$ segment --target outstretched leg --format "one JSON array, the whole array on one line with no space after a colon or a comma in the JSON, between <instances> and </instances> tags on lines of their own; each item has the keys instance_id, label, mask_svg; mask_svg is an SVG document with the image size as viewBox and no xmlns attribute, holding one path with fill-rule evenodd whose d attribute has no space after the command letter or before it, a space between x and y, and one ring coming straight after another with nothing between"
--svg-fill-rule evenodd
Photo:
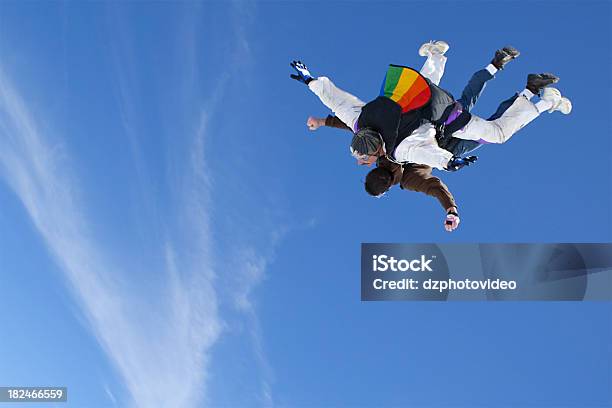
<instances>
[{"instance_id":1,"label":"outstretched leg","mask_svg":"<svg viewBox=\"0 0 612 408\"><path fill-rule=\"evenodd\" d=\"M533 120L546 110L553 111L558 110L565 114L571 113L571 103L567 98L563 98L558 90L551 88L546 88L541 99L537 104L533 104L529 99L533 95L529 90L525 90L517 96L510 99L515 99L500 117L488 121L473 115L469 123L462 129L454 133L453 137L469 140L479 140L486 143L504 143L510 139L516 132ZM498 110L503 109L503 103Z\"/></svg>"},{"instance_id":2,"label":"outstretched leg","mask_svg":"<svg viewBox=\"0 0 612 408\"><path fill-rule=\"evenodd\" d=\"M468 140L482 141L488 143L504 143L510 139L516 132L529 123L539 115L536 106L523 96L518 96L511 106L505 111L503 115L493 121L489 121L474 115L464 128L454 133L452 137Z\"/></svg>"},{"instance_id":3,"label":"outstretched leg","mask_svg":"<svg viewBox=\"0 0 612 408\"><path fill-rule=\"evenodd\" d=\"M520 95L521 94L517 93L515 94L509 98L501 102L496 111L496 112L487 119L489 121L493 121L501 117L506 110L511 106L512 106L515 101ZM532 95L527 95L523 94L523 96L530 100Z\"/></svg>"},{"instance_id":4,"label":"outstretched leg","mask_svg":"<svg viewBox=\"0 0 612 408\"><path fill-rule=\"evenodd\" d=\"M432 54L428 56L426 61L420 71L421 76L422 75L436 85L440 85L439 84L444 73L444 70L447 59L447 57L441 54Z\"/></svg>"},{"instance_id":5,"label":"outstretched leg","mask_svg":"<svg viewBox=\"0 0 612 408\"><path fill-rule=\"evenodd\" d=\"M452 153L455 157L461 157L477 149L484 144L479 141L459 139L459 138L453 136L444 148ZM486 120L492 121L501 117L506 110L510 107L519 96L517 92L515 95L500 103L495 113Z\"/></svg>"},{"instance_id":6,"label":"outstretched leg","mask_svg":"<svg viewBox=\"0 0 612 408\"><path fill-rule=\"evenodd\" d=\"M447 58L444 54L449 48L448 43L438 40L436 41L431 41L422 45L419 50L419 55L427 57L427 59L420 71L421 75L429 80L436 85L440 85L439 84L443 75Z\"/></svg>"},{"instance_id":7,"label":"outstretched leg","mask_svg":"<svg viewBox=\"0 0 612 408\"><path fill-rule=\"evenodd\" d=\"M489 64L485 69L482 69L474 73L463 90L461 96L458 100L461 104L464 111L470 112L473 108L484 90L488 81L494 78L494 74L498 71L493 65Z\"/></svg>"},{"instance_id":8,"label":"outstretched leg","mask_svg":"<svg viewBox=\"0 0 612 408\"><path fill-rule=\"evenodd\" d=\"M517 93L508 99L501 102L494 114L490 116L487 120L492 121L502 116L505 111L509 108L520 95L526 97L529 101L536 95L540 94L544 88L559 81L559 77L550 73L544 73L540 74L529 74L528 76L526 88L522 93ZM546 109L541 109L542 111Z\"/></svg>"},{"instance_id":9,"label":"outstretched leg","mask_svg":"<svg viewBox=\"0 0 612 408\"><path fill-rule=\"evenodd\" d=\"M484 90L488 81L494 78L494 75L500 70L504 68L506 64L518 57L520 53L517 49L511 46L506 46L497 50L489 65L473 74L465 87L459 100L464 110L470 113ZM453 137L449 140L444 148L450 151L456 156L462 156L480 147L481 143L471 140L466 140L458 139ZM510 102L506 101L502 102L495 115L487 120L493 120L501 116L505 110L510 107L516 98L516 95Z\"/></svg>"},{"instance_id":10,"label":"outstretched leg","mask_svg":"<svg viewBox=\"0 0 612 408\"><path fill-rule=\"evenodd\" d=\"M485 69L482 69L474 73L463 90L461 97L458 101L462 106L464 111L469 112L472 110L485 88L488 81L494 78L494 74L499 70L490 63ZM477 149L481 146L481 142L470 140L463 140L452 137L444 147L447 150L453 153L453 155L459 157Z\"/></svg>"}]
</instances>

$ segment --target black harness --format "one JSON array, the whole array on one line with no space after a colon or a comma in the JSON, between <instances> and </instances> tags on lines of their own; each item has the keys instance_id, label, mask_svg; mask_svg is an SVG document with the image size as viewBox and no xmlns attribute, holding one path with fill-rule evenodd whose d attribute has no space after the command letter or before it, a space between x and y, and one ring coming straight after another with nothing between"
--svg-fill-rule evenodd
<instances>
[{"instance_id":1,"label":"black harness","mask_svg":"<svg viewBox=\"0 0 612 408\"><path fill-rule=\"evenodd\" d=\"M466 126L471 119L472 115L468 112L462 112L457 118L447 125L442 121L434 124L436 131L436 139L440 147L451 152L454 146L461 140L452 136L454 132L459 130Z\"/></svg>"}]
</instances>

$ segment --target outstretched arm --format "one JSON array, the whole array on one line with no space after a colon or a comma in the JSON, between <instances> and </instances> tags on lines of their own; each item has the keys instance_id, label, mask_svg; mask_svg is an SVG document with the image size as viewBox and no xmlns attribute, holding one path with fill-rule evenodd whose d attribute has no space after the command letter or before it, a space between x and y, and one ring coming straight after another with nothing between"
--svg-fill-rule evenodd
<instances>
[{"instance_id":1,"label":"outstretched arm","mask_svg":"<svg viewBox=\"0 0 612 408\"><path fill-rule=\"evenodd\" d=\"M318 97L322 103L326 106L343 122L350 127L354 127L365 103L355 96L339 88L327 77L313 77L305 65L299 61L294 61L290 64L296 71L297 74L292 74L291 78L306 84L311 91Z\"/></svg>"},{"instance_id":2,"label":"outstretched arm","mask_svg":"<svg viewBox=\"0 0 612 408\"><path fill-rule=\"evenodd\" d=\"M453 196L450 192L445 184L438 178L431 174L432 168L424 165L405 165L402 178L401 185L403 189L424 193L430 196L437 198L441 205L446 210L445 229L450 232L457 228L460 221L456 204Z\"/></svg>"},{"instance_id":3,"label":"outstretched arm","mask_svg":"<svg viewBox=\"0 0 612 408\"><path fill-rule=\"evenodd\" d=\"M307 120L307 124L308 128L312 131L316 130L322 126L333 127L341 129L346 130L352 133L352 130L348 126L335 116L329 115L325 118L318 118L313 116L309 116Z\"/></svg>"}]
</instances>

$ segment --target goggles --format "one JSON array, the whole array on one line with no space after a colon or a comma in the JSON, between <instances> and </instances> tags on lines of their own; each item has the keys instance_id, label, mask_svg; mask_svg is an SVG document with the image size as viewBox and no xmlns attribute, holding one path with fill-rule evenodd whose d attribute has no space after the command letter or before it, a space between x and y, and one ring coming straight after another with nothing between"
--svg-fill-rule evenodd
<instances>
[{"instance_id":1,"label":"goggles","mask_svg":"<svg viewBox=\"0 0 612 408\"><path fill-rule=\"evenodd\" d=\"M352 146L349 146L351 154L355 159L363 161L367 161L368 159L371 155L361 153L354 149L353 148Z\"/></svg>"}]
</instances>

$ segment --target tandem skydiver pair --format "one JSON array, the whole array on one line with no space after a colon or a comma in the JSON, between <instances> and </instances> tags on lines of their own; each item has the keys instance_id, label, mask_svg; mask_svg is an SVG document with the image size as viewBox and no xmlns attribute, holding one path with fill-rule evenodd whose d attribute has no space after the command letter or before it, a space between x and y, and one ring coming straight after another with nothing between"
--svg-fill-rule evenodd
<instances>
[{"instance_id":1,"label":"tandem skydiver pair","mask_svg":"<svg viewBox=\"0 0 612 408\"><path fill-rule=\"evenodd\" d=\"M490 64L473 74L458 100L439 86L445 68L448 45L445 41L431 41L420 46L419 55L428 57L420 72L404 66L390 65L377 98L367 103L335 86L328 77L314 78L303 63L294 60L290 65L298 72L290 77L306 84L335 115L324 118L308 117L307 125L313 131L324 125L348 130L354 134L350 149L359 164L371 164L377 161L377 167L368 174L365 185L366 191L373 196L382 196L393 184L400 184L402 188L422 192L436 197L447 211L445 227L449 232L460 224L455 201L447 188L439 179L431 175L431 167L454 172L476 161L476 156L463 157L485 143L505 143L519 130L545 111L569 114L572 108L571 102L550 86L560 79L551 73L529 74L525 89L502 102L495 113L486 120L470 113L489 80L508 63L521 54L513 47L507 46L497 50ZM541 99L535 104L530 101L537 94Z\"/></svg>"}]
</instances>

